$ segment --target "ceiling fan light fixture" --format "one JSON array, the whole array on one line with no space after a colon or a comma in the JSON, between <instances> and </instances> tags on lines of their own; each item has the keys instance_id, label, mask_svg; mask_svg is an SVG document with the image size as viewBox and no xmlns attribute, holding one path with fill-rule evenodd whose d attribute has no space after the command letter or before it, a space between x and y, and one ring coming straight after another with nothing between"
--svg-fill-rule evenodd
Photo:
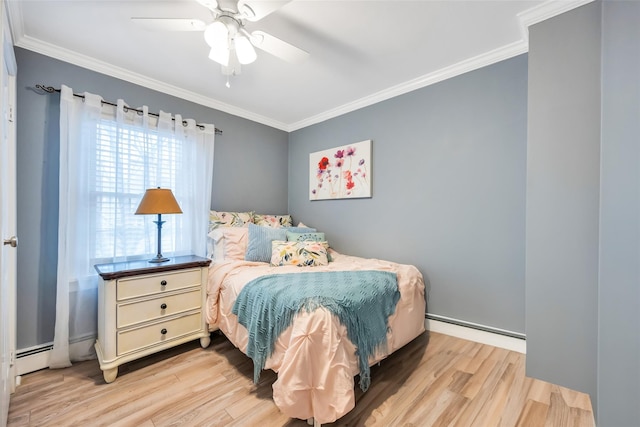
<instances>
[{"instance_id":1,"label":"ceiling fan light fixture","mask_svg":"<svg viewBox=\"0 0 640 427\"><path fill-rule=\"evenodd\" d=\"M226 67L229 65L230 51L228 46L218 46L211 49L208 58L220 64L224 67Z\"/></svg>"},{"instance_id":2,"label":"ceiling fan light fixture","mask_svg":"<svg viewBox=\"0 0 640 427\"><path fill-rule=\"evenodd\" d=\"M207 44L212 48L216 48L227 45L228 41L229 31L226 25L222 22L218 21L214 21L213 23L209 24L206 28L204 32L204 37Z\"/></svg>"},{"instance_id":3,"label":"ceiling fan light fixture","mask_svg":"<svg viewBox=\"0 0 640 427\"><path fill-rule=\"evenodd\" d=\"M253 62L257 59L257 55L255 50L248 38L244 36L240 35L235 37L234 41L236 54L240 63L244 65L249 64Z\"/></svg>"},{"instance_id":4,"label":"ceiling fan light fixture","mask_svg":"<svg viewBox=\"0 0 640 427\"><path fill-rule=\"evenodd\" d=\"M156 30L160 29L172 31L203 31L204 39L210 49L208 58L221 65L223 76L236 76L240 74L242 65L250 64L257 60L257 49L289 62L294 63L300 63L309 56L307 52L288 43L268 33L259 30L248 32L245 28L245 21L257 22L293 0L194 0L211 11L211 17L208 22L193 18L132 18L132 21L148 28Z\"/></svg>"}]
</instances>

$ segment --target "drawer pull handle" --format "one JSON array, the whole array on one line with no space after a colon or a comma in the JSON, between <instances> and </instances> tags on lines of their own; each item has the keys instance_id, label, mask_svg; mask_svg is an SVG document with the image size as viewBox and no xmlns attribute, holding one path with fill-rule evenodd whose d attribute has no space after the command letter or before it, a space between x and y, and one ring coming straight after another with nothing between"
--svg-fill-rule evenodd
<instances>
[{"instance_id":1,"label":"drawer pull handle","mask_svg":"<svg viewBox=\"0 0 640 427\"><path fill-rule=\"evenodd\" d=\"M167 281L166 280L162 280L160 284L162 285L160 286L165 286L167 285Z\"/></svg>"},{"instance_id":2,"label":"drawer pull handle","mask_svg":"<svg viewBox=\"0 0 640 427\"><path fill-rule=\"evenodd\" d=\"M163 328L161 331L162 336L163 335L166 335L167 333L167 329Z\"/></svg>"},{"instance_id":3,"label":"drawer pull handle","mask_svg":"<svg viewBox=\"0 0 640 427\"><path fill-rule=\"evenodd\" d=\"M162 303L160 307L162 310L165 310L167 307L166 303Z\"/></svg>"}]
</instances>

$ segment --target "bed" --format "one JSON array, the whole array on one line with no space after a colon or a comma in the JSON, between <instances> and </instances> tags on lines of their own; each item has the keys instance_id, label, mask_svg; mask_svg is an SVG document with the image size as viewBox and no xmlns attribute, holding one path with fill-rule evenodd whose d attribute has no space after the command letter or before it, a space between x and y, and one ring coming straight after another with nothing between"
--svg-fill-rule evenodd
<instances>
[{"instance_id":1,"label":"bed","mask_svg":"<svg viewBox=\"0 0 640 427\"><path fill-rule=\"evenodd\" d=\"M369 259L341 254L330 248L322 236L320 240L297 240L293 242L272 237L283 237L283 229L295 238L300 239L299 233L308 234L309 228L281 227L281 220L273 226L255 224L257 218L253 215L248 226L218 227L209 234L212 263L209 269L207 296L207 320L211 327L216 327L241 351L251 356L256 366L255 380L261 369L271 369L278 374L273 386L273 399L278 408L289 417L315 421L316 425L334 422L355 407L355 376L361 389L368 387L368 368L403 346L424 332L425 295L423 276L414 266L375 259ZM393 302L383 330L383 341L366 347L362 338L354 332L354 323L345 322L331 305L318 304L296 311L288 323L281 327L266 354L257 359L254 342L260 338L260 331L274 329L247 321L247 313L255 314L255 305L246 310L248 290L265 292L265 286L281 285L282 289L299 291L298 286L312 278L326 282L323 292L339 293L352 278L360 280L351 286L368 293L367 297L378 295L383 287L388 291L389 285L378 285L377 277L393 280L395 298L385 297L380 306L389 306L389 300ZM307 253L299 256L291 252L292 245L296 248L304 247ZM362 305L372 312L375 305L370 298ZM368 353L359 352L353 341L360 343L360 348L374 349ZM265 252L260 256L255 255L256 245L261 245ZM338 278L348 277L344 284L338 285ZM359 362L359 357L368 360L368 364ZM266 263L267 249L271 258Z\"/></svg>"}]
</instances>

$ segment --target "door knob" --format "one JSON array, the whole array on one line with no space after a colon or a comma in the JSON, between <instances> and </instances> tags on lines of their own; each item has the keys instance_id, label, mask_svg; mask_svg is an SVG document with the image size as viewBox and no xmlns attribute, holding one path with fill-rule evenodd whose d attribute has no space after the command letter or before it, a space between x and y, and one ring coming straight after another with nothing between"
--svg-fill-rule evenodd
<instances>
[{"instance_id":1,"label":"door knob","mask_svg":"<svg viewBox=\"0 0 640 427\"><path fill-rule=\"evenodd\" d=\"M18 246L18 238L15 236L10 237L12 238L6 239L4 241L4 245L9 245L14 248Z\"/></svg>"}]
</instances>

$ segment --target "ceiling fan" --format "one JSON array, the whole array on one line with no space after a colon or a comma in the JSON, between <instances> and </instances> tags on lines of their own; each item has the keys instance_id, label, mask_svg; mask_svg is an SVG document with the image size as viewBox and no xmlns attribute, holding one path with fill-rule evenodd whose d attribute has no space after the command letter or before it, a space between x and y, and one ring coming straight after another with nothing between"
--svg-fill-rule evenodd
<instances>
[{"instance_id":1,"label":"ceiling fan","mask_svg":"<svg viewBox=\"0 0 640 427\"><path fill-rule=\"evenodd\" d=\"M209 58L222 65L222 73L227 76L240 74L241 66L254 62L257 56L254 46L287 62L296 63L302 62L309 56L307 52L289 43L263 31L259 30L248 32L245 28L246 21L255 22L270 14L292 0L277 1L263 0L195 0L207 8L212 13L212 21L206 22L199 19L167 18L147 18L141 17L131 18L132 22L152 30L175 31L203 31L205 40L210 48Z\"/></svg>"}]
</instances>

